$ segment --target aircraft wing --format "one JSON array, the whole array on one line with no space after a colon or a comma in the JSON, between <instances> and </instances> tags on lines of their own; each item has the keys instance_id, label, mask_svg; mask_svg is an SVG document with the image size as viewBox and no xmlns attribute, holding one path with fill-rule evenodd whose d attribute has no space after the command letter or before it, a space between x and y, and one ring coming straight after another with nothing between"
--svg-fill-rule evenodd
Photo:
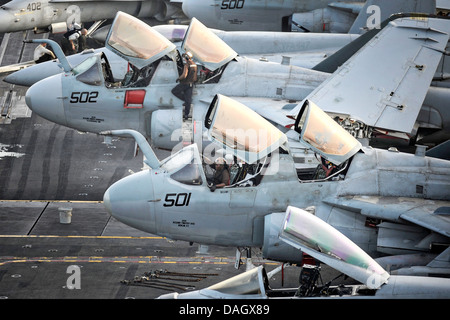
<instances>
[{"instance_id":1,"label":"aircraft wing","mask_svg":"<svg viewBox=\"0 0 450 320\"><path fill-rule=\"evenodd\" d=\"M399 217L410 222L444 235L448 237L450 236L450 207L449 206L445 207L441 207L437 208L434 212L426 212L421 208L413 208L403 213Z\"/></svg>"},{"instance_id":2,"label":"aircraft wing","mask_svg":"<svg viewBox=\"0 0 450 320\"><path fill-rule=\"evenodd\" d=\"M30 60L32 61L28 61L16 64L4 66L0 67L0 76L6 75L23 69L36 64L34 60Z\"/></svg>"},{"instance_id":3,"label":"aircraft wing","mask_svg":"<svg viewBox=\"0 0 450 320\"><path fill-rule=\"evenodd\" d=\"M344 63L326 80L313 91L305 100L313 101L326 112L346 115L367 125L388 130L410 133L412 130L428 89L449 39L450 27L450 19L442 19L423 15L419 16L402 15L398 18L391 21L367 43ZM289 114L295 117L302 106L302 102Z\"/></svg>"},{"instance_id":4,"label":"aircraft wing","mask_svg":"<svg viewBox=\"0 0 450 320\"><path fill-rule=\"evenodd\" d=\"M405 220L422 227L450 238L450 201L439 201L416 198L405 198L374 196L355 196L353 197L331 197L326 199L326 203L332 205L355 211L360 211L362 215L382 219L393 221L398 221Z\"/></svg>"}]
</instances>

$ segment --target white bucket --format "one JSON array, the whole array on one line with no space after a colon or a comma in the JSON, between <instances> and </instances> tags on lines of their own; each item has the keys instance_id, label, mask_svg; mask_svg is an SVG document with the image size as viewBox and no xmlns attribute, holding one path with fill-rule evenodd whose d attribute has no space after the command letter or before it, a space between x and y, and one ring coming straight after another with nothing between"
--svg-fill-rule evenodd
<instances>
[{"instance_id":1,"label":"white bucket","mask_svg":"<svg viewBox=\"0 0 450 320\"><path fill-rule=\"evenodd\" d=\"M72 212L72 208L59 208L60 219L60 223L63 224L70 224L71 222Z\"/></svg>"}]
</instances>

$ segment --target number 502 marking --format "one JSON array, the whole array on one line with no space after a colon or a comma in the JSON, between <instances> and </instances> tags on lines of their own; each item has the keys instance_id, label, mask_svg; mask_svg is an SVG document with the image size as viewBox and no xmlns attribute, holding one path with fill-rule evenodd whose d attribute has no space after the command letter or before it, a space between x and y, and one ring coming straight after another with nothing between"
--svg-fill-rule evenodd
<instances>
[{"instance_id":1,"label":"number 502 marking","mask_svg":"<svg viewBox=\"0 0 450 320\"><path fill-rule=\"evenodd\" d=\"M91 92L72 92L70 100L70 103L93 103L97 102L97 99L99 92L95 91Z\"/></svg>"}]
</instances>

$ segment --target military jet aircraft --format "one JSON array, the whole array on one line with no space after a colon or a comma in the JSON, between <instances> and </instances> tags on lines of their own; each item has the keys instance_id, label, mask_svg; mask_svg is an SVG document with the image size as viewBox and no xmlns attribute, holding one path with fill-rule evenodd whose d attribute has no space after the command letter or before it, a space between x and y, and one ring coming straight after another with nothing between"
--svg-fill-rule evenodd
<instances>
[{"instance_id":1,"label":"military jet aircraft","mask_svg":"<svg viewBox=\"0 0 450 320\"><path fill-rule=\"evenodd\" d=\"M427 274L448 272L448 249L439 255L449 245L450 221L447 216L450 200L450 161L427 157L422 154L409 154L363 146L312 101L306 100L296 118L295 126L285 134L255 112L229 97L217 94L209 107L205 120L209 138L235 157L234 163L229 163L230 181L225 187L215 188L209 181L205 157L199 151L197 144L191 144L160 162L142 135L136 131L122 130L104 132L105 135L133 134L142 149L145 161L151 168L126 177L109 187L104 196L105 207L118 220L137 229L173 239L199 243L241 247L260 247L265 258L284 262L301 263L302 257L299 251L279 240L278 235L287 206L305 208L341 232L371 256L386 254L396 256L387 262L399 261L406 266L418 264L412 260L419 254L428 254L419 258L419 265L426 266L432 260L440 263L444 268L427 268ZM297 171L291 149L294 142L304 145L320 157L320 166Z\"/></svg>"},{"instance_id":2,"label":"military jet aircraft","mask_svg":"<svg viewBox=\"0 0 450 320\"><path fill-rule=\"evenodd\" d=\"M226 30L243 30L288 31L310 32L355 33L359 34L376 27L392 14L402 12L418 12L432 14L436 13L436 0L422 1L403 1L381 0L353 1L284 1L276 3L268 3L255 0L225 0L221 1L209 0L182 0L182 10L190 18L197 18L208 27ZM266 9L270 9L270 18L266 14Z\"/></svg>"},{"instance_id":3,"label":"military jet aircraft","mask_svg":"<svg viewBox=\"0 0 450 320\"><path fill-rule=\"evenodd\" d=\"M212 31L237 52L242 56L303 67L312 68L328 56L357 38L357 30L368 30L366 14L360 13L359 22L354 24L352 28L355 32L347 33L306 33L258 32L229 32L222 30L212 29ZM0 67L0 73L17 71L33 65L29 70L18 72L6 78L5 81L16 85L30 86L38 81L62 71L55 63L42 63L36 66L33 60L15 65ZM366 2L365 7L376 6L382 14L381 19L387 18L392 14L399 12L418 12L434 14L435 8L433 1L423 0L419 1L413 0L401 1L401 7L399 1L370 0ZM186 33L188 25L155 25L153 28L179 47ZM97 50L105 53L110 63L113 74L118 78L124 77L127 62L123 60L106 48ZM111 26L107 26L89 33L89 37L104 44ZM83 55L78 54L67 57L70 65L75 66L82 62L92 53L84 51ZM331 73L333 70L323 70Z\"/></svg>"},{"instance_id":4,"label":"military jet aircraft","mask_svg":"<svg viewBox=\"0 0 450 320\"><path fill-rule=\"evenodd\" d=\"M154 18L160 21L167 21L174 18L187 20L179 5L170 1L158 0L136 1L131 0L123 1L110 0L110 1L95 0L91 1L47 0L34 1L26 0L13 0L0 7L0 33L28 30L33 30L38 33L42 32L65 33L70 25L104 20L113 18L118 11L126 12L141 18Z\"/></svg>"},{"instance_id":5,"label":"military jet aircraft","mask_svg":"<svg viewBox=\"0 0 450 320\"><path fill-rule=\"evenodd\" d=\"M344 14L348 25L353 21L364 3L360 1L351 5L350 10L348 4L341 4L342 0L301 0L277 1L233 0L213 1L179 0L151 0L137 1L129 0L125 1L111 0L106 1L96 0L92 1L48 0L35 1L23 0L13 0L1 6L0 15L0 32L12 32L33 29L37 32L63 32L74 22L80 24L109 19L113 19L118 11L126 12L140 18L156 19L156 21L163 21L174 20L180 22L189 21L193 16L214 24L210 26L227 30L254 30L277 31L292 31L292 15L301 12L307 12L326 7L333 2L332 10L339 12L333 15L335 21L339 13Z\"/></svg>"},{"instance_id":6,"label":"military jet aircraft","mask_svg":"<svg viewBox=\"0 0 450 320\"><path fill-rule=\"evenodd\" d=\"M290 18L292 27L283 26L286 30L290 28L314 35L313 39L324 34L362 34L374 28L379 28L382 21L388 19L390 15L402 12L418 12L426 14L435 14L437 9L434 0L405 0L401 1L381 0L367 0L361 10L362 2L332 2L327 7L299 14L295 14ZM246 30L269 30L267 20L254 12L255 3L247 3L248 7L232 10L219 10L217 6L206 6L205 2L187 0L182 3L185 10L192 18L196 18L213 30L217 34L239 54L248 56L248 53L266 54L265 50L275 50L279 43L284 41L285 33L276 32L276 41L269 45L258 37L272 37L273 35L250 31L251 35L256 38L252 41L241 39L242 43L234 43L234 38L243 34L248 35L249 31L245 32L225 32L231 28L223 27L223 23L228 24L233 19L219 19L224 15L219 12L232 14L238 13L248 20L255 18L257 26L253 28L247 26ZM171 25L154 26L156 30L173 42L178 41L184 37L186 25ZM311 38L298 37L298 32L294 32L290 46L283 45L284 50L289 49L282 54L300 50L292 48L298 42L305 46L311 45ZM89 36L101 43L105 42L110 26L103 26ZM272 6L270 10L271 18L276 15ZM245 30L241 25L236 25L233 29ZM322 52L322 58L329 54L329 52ZM356 21L353 15L359 11ZM289 61L294 65L300 65L296 62ZM305 51L309 48L303 47L301 50ZM345 21L339 18L343 15ZM215 15L210 12L216 10ZM331 40L326 38L322 42ZM243 42L247 43L247 46L243 46ZM256 5L262 5L258 1ZM191 5L194 9L189 9ZM351 20L347 16L352 16ZM300 24L294 21L300 21ZM270 62L274 60L269 58ZM307 66L303 64L299 66Z\"/></svg>"},{"instance_id":7,"label":"military jet aircraft","mask_svg":"<svg viewBox=\"0 0 450 320\"><path fill-rule=\"evenodd\" d=\"M128 61L132 67L123 79L117 79L112 73L106 57L100 54L92 56L76 67L72 68L65 62L65 73L42 80L30 87L27 93L27 104L36 113L47 119L82 131L97 132L113 129L130 128L138 129L148 137L154 137L153 143L159 147L171 148L179 142L178 137L173 140L172 133L181 128L181 101L170 92L175 87L182 68L182 63L175 45L136 18L124 13L118 13L108 38L107 48ZM327 74L298 67L265 62L238 56L236 52L197 20L193 19L183 45L184 50L190 50L201 63L199 77L193 97L195 119L202 117L208 104L200 101L210 101L213 96L211 92L221 92L239 96L293 99L300 93L309 92L325 80ZM152 40L145 42L153 48L140 48L143 38ZM42 87L51 88L52 95L42 95ZM62 104L63 108L56 107L55 103ZM60 98L68 93L68 99ZM278 93L272 86L279 87Z\"/></svg>"},{"instance_id":8,"label":"military jet aircraft","mask_svg":"<svg viewBox=\"0 0 450 320\"><path fill-rule=\"evenodd\" d=\"M195 17L211 28L216 28L228 30L280 31L303 30L300 25L303 21L305 17L301 16L302 20L295 19L296 14L302 12L307 12L312 15L317 10L323 9L327 7L336 12L332 18L338 19L347 25L351 25L363 6L365 1L353 1L349 3L342 1L316 0L316 1L301 0L273 1L263 2L256 0L225 0L221 1L207 0L182 0L182 8L184 13L190 18ZM270 15L266 14L270 9Z\"/></svg>"},{"instance_id":9,"label":"military jet aircraft","mask_svg":"<svg viewBox=\"0 0 450 320\"><path fill-rule=\"evenodd\" d=\"M264 266L259 266L243 273L204 289L183 293L171 293L162 295L157 299L261 299L276 298L293 299L318 297L322 298L343 299L353 298L376 299L448 299L450 295L450 279L437 277L411 276L402 276L390 274L385 270L373 259L340 232L325 222L310 213L296 207L288 207L280 231L280 239L290 244L329 266L358 281L361 284L342 284L336 285L337 280L318 285L321 266L304 264L299 278L299 286L295 288L288 288L274 289L270 287L270 278L280 270L280 266L267 275Z\"/></svg>"},{"instance_id":10,"label":"military jet aircraft","mask_svg":"<svg viewBox=\"0 0 450 320\"><path fill-rule=\"evenodd\" d=\"M440 88L438 96L431 107L423 110L422 105L426 96L436 96L435 90L428 89L448 41L448 19L422 17L396 16L387 21L381 30L373 30L360 37L311 69L259 61L240 56L197 20L193 19L181 47L185 51L192 51L201 69L193 95L192 131L201 134L201 121L214 94L221 93L237 97L266 117L283 127L294 124L285 115L295 106L294 102L303 100L312 90L317 96L328 97L328 101L321 104L325 111L338 116L342 123L358 137L367 138L372 135L372 128L382 129L382 133L398 132L412 134L417 127L416 120L420 114L420 126L432 126L442 130L449 118L445 102L450 93L447 88ZM106 130L128 128L137 130L152 140L153 146L170 149L179 144L182 130L182 101L171 94L181 70L179 53L175 46L149 26L125 13L118 13L108 39L106 47L133 65L125 77L118 78L113 74L106 57L100 54L92 56L74 68L65 62L65 73L45 79L31 86L27 93L27 104L34 111L48 120L83 131L98 132ZM159 44L162 49L142 59L139 44L144 37L159 40L151 42L156 48ZM379 66L372 62L384 55L390 56L390 60ZM357 104L347 104L348 98L356 95L362 98ZM345 80L354 83L343 91L337 85ZM110 40L114 37L120 38L121 46L114 46ZM368 40L371 44L358 51ZM371 77L365 76L369 69ZM66 61L64 55L59 61ZM438 117L426 116L432 113ZM343 64L336 72L338 64ZM128 26L134 26L132 32Z\"/></svg>"},{"instance_id":11,"label":"military jet aircraft","mask_svg":"<svg viewBox=\"0 0 450 320\"><path fill-rule=\"evenodd\" d=\"M325 58L356 39L358 35L351 34L303 33L259 32L229 32L221 30L211 30L230 47L241 55L251 58L309 68L313 67ZM4 81L15 85L30 86L39 81L64 71L55 60L36 64L33 60L16 65L0 67L0 74L4 68L8 70L3 73L15 72L6 77ZM82 53L70 55L66 57L71 66L76 66L94 54L103 52L108 60L114 77L119 79L124 77L128 68L128 61L120 57L107 48L103 47L94 50L90 49ZM188 25L159 25L151 28L173 42L180 50ZM103 42L107 39L105 34Z\"/></svg>"}]
</instances>

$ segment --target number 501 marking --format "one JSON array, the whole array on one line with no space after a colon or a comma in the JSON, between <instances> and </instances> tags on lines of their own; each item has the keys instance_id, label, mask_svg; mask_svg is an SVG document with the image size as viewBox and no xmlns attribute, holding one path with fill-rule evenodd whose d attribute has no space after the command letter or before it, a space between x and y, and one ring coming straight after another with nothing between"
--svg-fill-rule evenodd
<instances>
[{"instance_id":1,"label":"number 501 marking","mask_svg":"<svg viewBox=\"0 0 450 320\"><path fill-rule=\"evenodd\" d=\"M181 193L177 194L175 193L171 193L166 195L165 199L165 203L163 205L164 207L179 206L188 206L190 201L191 195L191 193Z\"/></svg>"}]
</instances>

